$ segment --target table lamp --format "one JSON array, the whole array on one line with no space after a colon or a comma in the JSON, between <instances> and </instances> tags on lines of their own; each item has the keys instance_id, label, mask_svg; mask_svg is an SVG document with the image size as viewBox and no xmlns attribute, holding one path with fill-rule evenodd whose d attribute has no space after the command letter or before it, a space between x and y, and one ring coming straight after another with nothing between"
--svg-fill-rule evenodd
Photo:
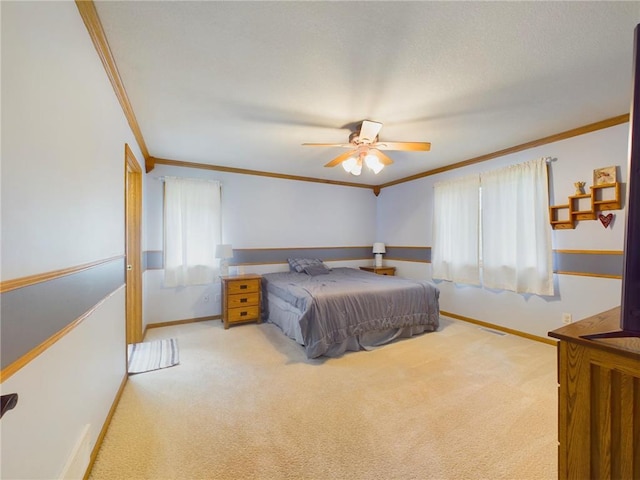
<instances>
[{"instance_id":1,"label":"table lamp","mask_svg":"<svg viewBox=\"0 0 640 480\"><path fill-rule=\"evenodd\" d=\"M375 242L373 245L373 252L375 255L375 266L378 267L382 267L382 254L386 253L385 244L381 242Z\"/></svg>"}]
</instances>

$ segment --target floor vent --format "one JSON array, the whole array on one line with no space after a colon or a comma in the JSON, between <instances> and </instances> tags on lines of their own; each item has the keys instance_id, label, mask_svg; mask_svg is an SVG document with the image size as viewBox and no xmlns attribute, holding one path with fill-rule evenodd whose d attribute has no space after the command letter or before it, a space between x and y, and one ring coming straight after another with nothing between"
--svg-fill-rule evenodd
<instances>
[{"instance_id":1,"label":"floor vent","mask_svg":"<svg viewBox=\"0 0 640 480\"><path fill-rule=\"evenodd\" d=\"M480 327L481 330L497 335L502 336L508 335L504 332L498 331L483 327Z\"/></svg>"}]
</instances>

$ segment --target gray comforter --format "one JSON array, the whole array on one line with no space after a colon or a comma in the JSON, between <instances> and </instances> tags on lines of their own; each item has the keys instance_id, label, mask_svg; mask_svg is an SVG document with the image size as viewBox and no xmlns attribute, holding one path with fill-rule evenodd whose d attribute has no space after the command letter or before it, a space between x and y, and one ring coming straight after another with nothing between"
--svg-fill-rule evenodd
<instances>
[{"instance_id":1,"label":"gray comforter","mask_svg":"<svg viewBox=\"0 0 640 480\"><path fill-rule=\"evenodd\" d=\"M333 268L329 274L313 276L303 273L288 272L263 274L263 289L285 301L300 312L299 324L307 357L314 358L324 354L331 346L367 332L396 328L424 326L426 331L437 330L439 323L439 290L430 282L405 279L398 277L377 275L352 268Z\"/></svg>"}]
</instances>

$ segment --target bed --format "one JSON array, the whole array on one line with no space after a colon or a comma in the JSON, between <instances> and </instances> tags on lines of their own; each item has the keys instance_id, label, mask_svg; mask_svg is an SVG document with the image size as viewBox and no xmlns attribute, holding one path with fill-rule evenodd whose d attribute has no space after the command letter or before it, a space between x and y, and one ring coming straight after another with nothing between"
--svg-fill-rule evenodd
<instances>
[{"instance_id":1,"label":"bed","mask_svg":"<svg viewBox=\"0 0 640 480\"><path fill-rule=\"evenodd\" d=\"M346 351L369 349L388 343L394 340L436 330L439 325L439 290L432 283L376 274L352 268L338 268L328 269L323 265L305 268L301 271L294 271L263 274L263 319L278 326L286 335L302 345L308 358L323 356L340 356Z\"/></svg>"}]
</instances>

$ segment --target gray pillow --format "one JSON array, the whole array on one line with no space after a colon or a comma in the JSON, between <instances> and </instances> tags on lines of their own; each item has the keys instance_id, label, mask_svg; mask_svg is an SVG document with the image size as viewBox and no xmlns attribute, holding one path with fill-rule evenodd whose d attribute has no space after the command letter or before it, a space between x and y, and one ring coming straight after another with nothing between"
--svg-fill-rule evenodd
<instances>
[{"instance_id":1,"label":"gray pillow","mask_svg":"<svg viewBox=\"0 0 640 480\"><path fill-rule=\"evenodd\" d=\"M315 276L319 275L328 274L331 270L323 264L321 263L322 264L315 265L311 265L307 266L304 268L304 272L311 276Z\"/></svg>"},{"instance_id":2,"label":"gray pillow","mask_svg":"<svg viewBox=\"0 0 640 480\"><path fill-rule=\"evenodd\" d=\"M302 258L288 258L288 262L290 266L290 270L295 271L299 273L303 272L305 267L315 265L322 265L322 261L320 259Z\"/></svg>"}]
</instances>

